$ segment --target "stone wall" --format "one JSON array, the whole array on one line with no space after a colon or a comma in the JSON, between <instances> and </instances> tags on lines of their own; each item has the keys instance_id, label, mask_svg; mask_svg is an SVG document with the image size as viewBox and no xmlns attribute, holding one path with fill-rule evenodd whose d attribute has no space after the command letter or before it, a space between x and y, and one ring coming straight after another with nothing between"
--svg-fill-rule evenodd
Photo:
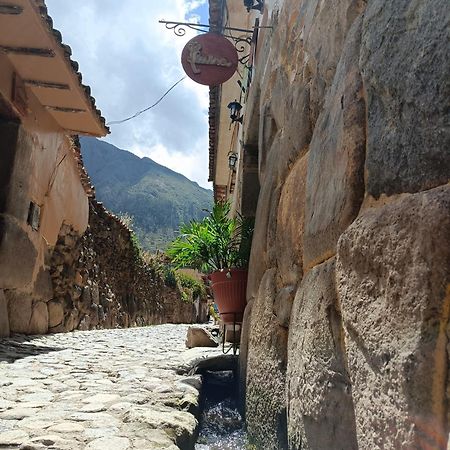
<instances>
[{"instance_id":1,"label":"stone wall","mask_svg":"<svg viewBox=\"0 0 450 450\"><path fill-rule=\"evenodd\" d=\"M194 303L184 303L178 290L166 286L162 275L143 261L132 233L120 220L105 209L102 204L91 198L89 228L81 237L70 227L63 225L50 262L54 293L53 298L48 304L50 332L57 332L98 328L108 328L138 326L161 323L190 323L198 319Z\"/></svg>"},{"instance_id":2,"label":"stone wall","mask_svg":"<svg viewBox=\"0 0 450 450\"><path fill-rule=\"evenodd\" d=\"M246 403L246 418L250 437L260 448L321 449L350 449L447 448L449 427L450 201L450 99L449 3L445 0L331 0L286 0L267 3L272 31L262 32L257 63L244 117L244 145L257 146L260 190L249 275L248 302L241 344L241 381Z\"/></svg>"}]
</instances>

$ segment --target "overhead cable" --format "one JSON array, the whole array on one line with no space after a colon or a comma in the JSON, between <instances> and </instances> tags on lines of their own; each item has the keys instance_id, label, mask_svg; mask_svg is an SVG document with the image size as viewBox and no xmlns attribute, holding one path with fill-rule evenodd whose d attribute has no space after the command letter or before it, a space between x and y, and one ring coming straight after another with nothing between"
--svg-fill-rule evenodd
<instances>
[{"instance_id":1,"label":"overhead cable","mask_svg":"<svg viewBox=\"0 0 450 450\"><path fill-rule=\"evenodd\" d=\"M121 124L125 122L129 121L137 117L151 109L159 104L175 87L185 79L186 79L186 76L184 76L171 86L155 103L142 110L137 112L131 116L121 120L112 121L106 124L106 125L110 126L111 125Z\"/></svg>"}]
</instances>

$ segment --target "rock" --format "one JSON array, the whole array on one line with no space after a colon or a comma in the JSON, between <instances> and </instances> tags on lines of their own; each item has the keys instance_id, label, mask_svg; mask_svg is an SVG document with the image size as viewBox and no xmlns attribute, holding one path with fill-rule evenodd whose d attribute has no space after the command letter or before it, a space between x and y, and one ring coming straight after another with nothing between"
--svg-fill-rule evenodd
<instances>
[{"instance_id":1,"label":"rock","mask_svg":"<svg viewBox=\"0 0 450 450\"><path fill-rule=\"evenodd\" d=\"M19 448L19 450L46 450L48 447L45 446L40 444L36 444L30 443L31 444L24 443L26 444L22 444Z\"/></svg>"},{"instance_id":2,"label":"rock","mask_svg":"<svg viewBox=\"0 0 450 450\"><path fill-rule=\"evenodd\" d=\"M19 446L25 441L29 438L28 434L20 430L16 430L14 431L10 431L0 432L0 447L10 447Z\"/></svg>"},{"instance_id":3,"label":"rock","mask_svg":"<svg viewBox=\"0 0 450 450\"><path fill-rule=\"evenodd\" d=\"M16 289L23 288L31 283L36 262L37 255L37 251L32 241L26 232L22 228L17 220L11 216L0 214L0 288L7 289Z\"/></svg>"},{"instance_id":4,"label":"rock","mask_svg":"<svg viewBox=\"0 0 450 450\"><path fill-rule=\"evenodd\" d=\"M6 420L21 420L28 417L33 416L36 412L35 410L31 408L16 407L7 410L1 413L0 414L0 418ZM31 386L35 383L30 383L30 387Z\"/></svg>"},{"instance_id":5,"label":"rock","mask_svg":"<svg viewBox=\"0 0 450 450\"><path fill-rule=\"evenodd\" d=\"M363 69L364 86L367 92L368 105L367 124L367 158L366 162L368 193L377 198L384 194L388 195L425 190L448 183L450 171L450 121L448 111L450 60L447 42L450 13L447 0L436 0L418 1L412 9L408 1L385 2L381 0L368 2L364 20L360 64Z\"/></svg>"},{"instance_id":6,"label":"rock","mask_svg":"<svg viewBox=\"0 0 450 450\"><path fill-rule=\"evenodd\" d=\"M180 381L180 382L188 385L191 386L200 392L201 388L201 384L202 384L200 376L188 376L190 377L182 378Z\"/></svg>"},{"instance_id":7,"label":"rock","mask_svg":"<svg viewBox=\"0 0 450 450\"><path fill-rule=\"evenodd\" d=\"M150 429L164 431L180 448L191 448L195 441L195 431L197 427L197 422L193 415L186 412L160 408L156 407L150 410L142 411L133 410L126 413L124 420L127 424L136 422L142 424Z\"/></svg>"},{"instance_id":8,"label":"rock","mask_svg":"<svg viewBox=\"0 0 450 450\"><path fill-rule=\"evenodd\" d=\"M56 327L61 324L64 318L64 310L62 304L59 302L54 301L50 301L47 305L48 309L49 323L49 328L53 328Z\"/></svg>"},{"instance_id":9,"label":"rock","mask_svg":"<svg viewBox=\"0 0 450 450\"><path fill-rule=\"evenodd\" d=\"M86 404L88 405L82 407L79 411L83 413L95 413L102 412L106 411L107 407L103 404L99 403L94 403L96 404Z\"/></svg>"},{"instance_id":10,"label":"rock","mask_svg":"<svg viewBox=\"0 0 450 450\"><path fill-rule=\"evenodd\" d=\"M7 291L3 291L8 301L8 311L10 331L14 333L21 333L25 334L28 333L29 326L32 314L32 299L30 295L25 293L21 293L16 291Z\"/></svg>"},{"instance_id":11,"label":"rock","mask_svg":"<svg viewBox=\"0 0 450 450\"><path fill-rule=\"evenodd\" d=\"M218 342L214 338L209 331L201 327L192 327L192 326L188 328L187 334L186 345L187 348L202 347L218 347Z\"/></svg>"},{"instance_id":12,"label":"rock","mask_svg":"<svg viewBox=\"0 0 450 450\"><path fill-rule=\"evenodd\" d=\"M146 430L145 437L145 444L141 448L144 450L151 449L156 448L154 449L175 450L179 450L179 447L174 444L173 440L169 437L167 433L161 430L156 430L150 429L152 430ZM135 447L139 447L135 443Z\"/></svg>"},{"instance_id":13,"label":"rock","mask_svg":"<svg viewBox=\"0 0 450 450\"><path fill-rule=\"evenodd\" d=\"M270 175L262 186L259 197L255 221L255 226L252 243L252 247L249 264L249 268L247 286L247 298L256 298L260 284L263 276L268 265L268 236L270 224L269 221L269 213L273 204L277 204L279 199L280 191L275 189L275 174L269 172Z\"/></svg>"},{"instance_id":14,"label":"rock","mask_svg":"<svg viewBox=\"0 0 450 450\"><path fill-rule=\"evenodd\" d=\"M362 81L358 64L361 35L361 19L357 19L349 33L330 91L327 95L323 111L320 115L314 130L308 162L308 172L306 186L306 206L304 224L305 230L303 238L304 266L305 270L335 255L338 238L358 214L364 195L365 188L364 182L365 136L366 120Z\"/></svg>"},{"instance_id":15,"label":"rock","mask_svg":"<svg viewBox=\"0 0 450 450\"><path fill-rule=\"evenodd\" d=\"M243 417L245 412L246 392L247 368L248 350L251 319L251 315L254 303L254 299L252 297L248 302L244 312L241 334L241 338L239 350L238 371L238 378L239 382L238 386L239 392L238 398L240 411Z\"/></svg>"},{"instance_id":16,"label":"rock","mask_svg":"<svg viewBox=\"0 0 450 450\"><path fill-rule=\"evenodd\" d=\"M445 404L446 374L449 362L445 346L447 339L445 332L450 302L449 288L450 282L450 186L446 186L421 193L405 196L380 208L366 210L339 239L337 262L337 284L346 334L348 365L351 376L356 413L357 438L360 448L422 448L424 433L434 440L437 449L448 438L441 424L446 423Z\"/></svg>"},{"instance_id":17,"label":"rock","mask_svg":"<svg viewBox=\"0 0 450 450\"><path fill-rule=\"evenodd\" d=\"M276 253L278 273L282 286L291 285L296 285L301 278L303 273L303 241L304 223L306 179L308 158L307 156L300 159L294 166L290 172L282 189L277 219L276 240Z\"/></svg>"},{"instance_id":18,"label":"rock","mask_svg":"<svg viewBox=\"0 0 450 450\"><path fill-rule=\"evenodd\" d=\"M33 290L33 296L41 301L46 302L53 298L53 287L50 272L41 267L36 279Z\"/></svg>"},{"instance_id":19,"label":"rock","mask_svg":"<svg viewBox=\"0 0 450 450\"><path fill-rule=\"evenodd\" d=\"M8 316L7 301L5 296L3 290L0 289L0 338L9 337L10 333L9 319Z\"/></svg>"},{"instance_id":20,"label":"rock","mask_svg":"<svg viewBox=\"0 0 450 450\"><path fill-rule=\"evenodd\" d=\"M120 395L111 393L100 393L102 394L97 394L93 396L91 396L83 400L83 403L92 404L102 404L102 405L111 403L120 400Z\"/></svg>"},{"instance_id":21,"label":"rock","mask_svg":"<svg viewBox=\"0 0 450 450\"><path fill-rule=\"evenodd\" d=\"M91 289L91 293L92 301L93 304L98 305L100 301L99 298L99 288L97 284L94 284Z\"/></svg>"},{"instance_id":22,"label":"rock","mask_svg":"<svg viewBox=\"0 0 450 450\"><path fill-rule=\"evenodd\" d=\"M73 331L77 326L79 322L79 314L78 310L74 308L65 316L64 323L64 331L68 332L69 331Z\"/></svg>"},{"instance_id":23,"label":"rock","mask_svg":"<svg viewBox=\"0 0 450 450\"><path fill-rule=\"evenodd\" d=\"M89 330L90 328L91 321L90 316L86 315L81 319L81 320L78 326L78 330L85 331Z\"/></svg>"},{"instance_id":24,"label":"rock","mask_svg":"<svg viewBox=\"0 0 450 450\"><path fill-rule=\"evenodd\" d=\"M287 383L288 413L288 431L290 445L294 448L349 450L358 449L356 437L354 408L351 393L351 382L345 366L346 355L343 340L344 336L334 281L335 273L334 258L310 270L305 276L296 294L292 311L292 326L289 331L289 358L286 379Z\"/></svg>"},{"instance_id":25,"label":"rock","mask_svg":"<svg viewBox=\"0 0 450 450\"><path fill-rule=\"evenodd\" d=\"M276 269L268 269L262 278L258 295L255 299L252 307L250 327L251 332L249 337L247 369L246 406L246 419L251 438L258 446L270 448L285 448L287 444L286 408L285 399L285 384L287 348L287 330L279 326L272 312L275 293L275 283Z\"/></svg>"},{"instance_id":26,"label":"rock","mask_svg":"<svg viewBox=\"0 0 450 450\"><path fill-rule=\"evenodd\" d=\"M278 291L277 295L276 295L273 307L273 312L276 317L279 324L284 327L288 329L290 321L292 307L295 295L295 290L294 286L286 286Z\"/></svg>"},{"instance_id":27,"label":"rock","mask_svg":"<svg viewBox=\"0 0 450 450\"><path fill-rule=\"evenodd\" d=\"M111 437L116 435L120 433L120 432L119 428L115 427L106 427L102 428L96 427L98 428L89 428L85 429L84 433L87 438L92 440L96 439L103 438L106 436Z\"/></svg>"},{"instance_id":28,"label":"rock","mask_svg":"<svg viewBox=\"0 0 450 450\"><path fill-rule=\"evenodd\" d=\"M106 450L104 449L113 450L127 450L131 448L131 443L129 439L124 437L104 437L90 442L85 448L87 450Z\"/></svg>"},{"instance_id":29,"label":"rock","mask_svg":"<svg viewBox=\"0 0 450 450\"><path fill-rule=\"evenodd\" d=\"M46 334L48 330L48 325L49 321L48 314L47 304L43 302L38 302L33 305L33 309L31 318L28 329L28 334Z\"/></svg>"},{"instance_id":30,"label":"rock","mask_svg":"<svg viewBox=\"0 0 450 450\"><path fill-rule=\"evenodd\" d=\"M63 422L58 424L57 424L50 427L48 429L49 432L66 433L78 433L83 431L84 429L84 425L83 427L80 423L74 422Z\"/></svg>"}]
</instances>

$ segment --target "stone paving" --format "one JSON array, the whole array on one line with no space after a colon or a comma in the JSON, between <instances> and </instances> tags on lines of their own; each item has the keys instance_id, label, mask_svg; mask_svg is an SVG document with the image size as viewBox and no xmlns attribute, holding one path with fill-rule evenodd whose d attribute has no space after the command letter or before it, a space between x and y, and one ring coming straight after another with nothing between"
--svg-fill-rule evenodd
<instances>
[{"instance_id":1,"label":"stone paving","mask_svg":"<svg viewBox=\"0 0 450 450\"><path fill-rule=\"evenodd\" d=\"M219 354L221 350L208 348L186 350L185 341L188 325L160 325L150 327L116 330L101 330L41 336L21 336L0 340L0 448L28 450L69 450L84 449L88 450L167 449L190 448L195 433L200 383L200 376L183 375L197 358Z\"/></svg>"}]
</instances>

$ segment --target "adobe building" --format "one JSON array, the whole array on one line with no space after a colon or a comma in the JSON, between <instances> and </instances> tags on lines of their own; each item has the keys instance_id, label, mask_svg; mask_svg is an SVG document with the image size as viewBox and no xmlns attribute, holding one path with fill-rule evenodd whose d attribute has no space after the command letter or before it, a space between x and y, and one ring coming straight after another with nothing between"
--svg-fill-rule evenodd
<instances>
[{"instance_id":1,"label":"adobe building","mask_svg":"<svg viewBox=\"0 0 450 450\"><path fill-rule=\"evenodd\" d=\"M269 26L257 29L257 38L252 41L250 70L240 65L240 74L210 92L210 172L216 199L229 199L238 213L256 217L240 355L241 385L250 440L259 448L276 449L448 449L450 424L450 182L450 57L449 38L450 6L447 0L351 0L296 0L234 1L210 0L211 28ZM240 104L242 121L231 122L227 106L236 99Z\"/></svg>"},{"instance_id":2,"label":"adobe building","mask_svg":"<svg viewBox=\"0 0 450 450\"><path fill-rule=\"evenodd\" d=\"M0 336L8 336L10 332L30 334L46 333L49 326L49 301L53 295L49 267L51 249L55 246L60 230L64 224L81 236L88 226L90 183L81 163L79 150L71 137L76 135L105 136L108 132L105 122L90 93L89 87L83 85L77 63L71 59L71 48L61 42L61 34L54 29L43 0L14 0L0 5Z\"/></svg>"}]
</instances>

